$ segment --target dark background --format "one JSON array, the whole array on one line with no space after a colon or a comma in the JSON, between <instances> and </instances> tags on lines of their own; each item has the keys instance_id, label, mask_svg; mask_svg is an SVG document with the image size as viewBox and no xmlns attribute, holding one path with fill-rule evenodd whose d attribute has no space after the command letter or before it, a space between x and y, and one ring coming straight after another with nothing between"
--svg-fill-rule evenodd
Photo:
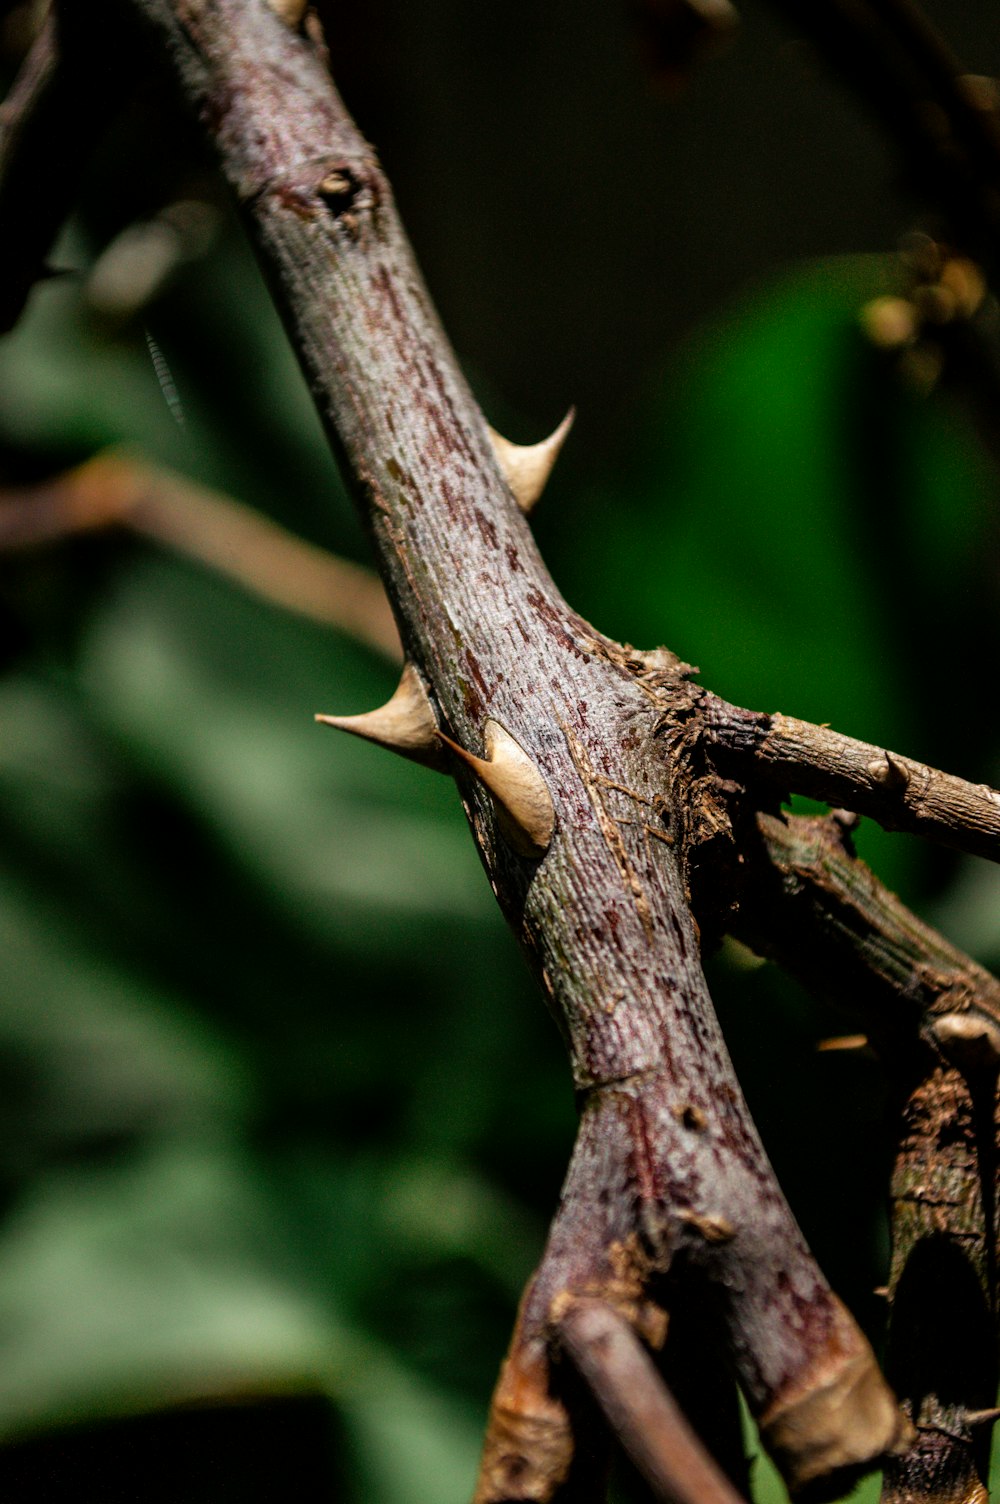
<instances>
[{"instance_id":1,"label":"dark background","mask_svg":"<svg viewBox=\"0 0 1000 1504\"><path fill-rule=\"evenodd\" d=\"M572 1141L575 1113L560 1043L488 895L450 783L311 725L312 712L368 709L391 691L394 672L362 646L254 599L211 573L117 532L5 557L0 584L0 932L0 1494L6 1501L248 1501L327 1496L367 1504L451 1504L470 1493L485 1410L522 1284L537 1259ZM544 554L569 601L604 630L645 646L665 641L735 701L821 720L974 778L997 781L998 481L947 376L921 384L863 336L864 305L902 285L899 237L939 225L854 93L762 5L747 3L739 36L681 87L659 78L623 6L369 2L328 13L333 70L361 127L378 148L442 317L490 420L516 441L534 441L576 404L576 426L536 517ZM0 345L0 483L13 490L117 443L249 502L324 547L363 560L365 547L239 230L198 143L163 87L148 85L100 149L54 259L75 273L37 289L22 325ZM879 1340L887 1141L880 1071L868 1055L816 1054L816 1041L854 1027L733 946L711 961L711 980L740 1074L787 1193L830 1279ZM862 827L861 846L888 882L987 962L1000 955L1000 886L990 870ZM168 276L139 301L97 307L94 271L123 234L194 200L202 217ZM992 4L931 8L973 73L1000 68L1000 18ZM17 60L16 10L5 33L8 71ZM165 395L146 338L169 370ZM759 1497L781 1496L761 1466Z\"/></svg>"}]
</instances>

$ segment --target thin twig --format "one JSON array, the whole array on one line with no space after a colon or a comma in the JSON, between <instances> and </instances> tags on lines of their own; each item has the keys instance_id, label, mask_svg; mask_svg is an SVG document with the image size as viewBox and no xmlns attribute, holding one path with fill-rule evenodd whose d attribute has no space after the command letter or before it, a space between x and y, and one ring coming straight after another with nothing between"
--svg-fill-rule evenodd
<instances>
[{"instance_id":1,"label":"thin twig","mask_svg":"<svg viewBox=\"0 0 1000 1504\"><path fill-rule=\"evenodd\" d=\"M8 96L0 106L0 222L6 227L0 242L0 333L13 327L39 274L46 252L67 211L64 200L52 206L49 214L44 200L29 213L24 212L23 200L33 158L46 155L47 139L46 116L59 110L55 101L61 89L56 47L56 22L50 14L35 40Z\"/></svg>"},{"instance_id":2,"label":"thin twig","mask_svg":"<svg viewBox=\"0 0 1000 1504\"><path fill-rule=\"evenodd\" d=\"M632 1327L623 1316L601 1300L580 1298L570 1301L555 1323L558 1338L597 1400L612 1431L662 1504L744 1504L739 1495L705 1450L675 1402Z\"/></svg>"},{"instance_id":3,"label":"thin twig","mask_svg":"<svg viewBox=\"0 0 1000 1504\"><path fill-rule=\"evenodd\" d=\"M68 473L30 488L0 491L0 552L41 546L73 534L117 525L184 555L240 584L243 588L275 604L350 635L368 647L398 662L401 656L398 634L383 587L373 572L308 543L243 504L164 469L148 466L125 452L105 452Z\"/></svg>"},{"instance_id":4,"label":"thin twig","mask_svg":"<svg viewBox=\"0 0 1000 1504\"><path fill-rule=\"evenodd\" d=\"M705 713L709 739L720 762L751 782L761 781L780 791L801 794L872 817L886 829L912 832L960 850L995 861L1000 860L1000 792L986 785L974 784L880 747L849 738L830 729L779 714L768 715L739 709L713 696L705 696Z\"/></svg>"},{"instance_id":5,"label":"thin twig","mask_svg":"<svg viewBox=\"0 0 1000 1504\"><path fill-rule=\"evenodd\" d=\"M861 1013L866 1031L890 1062L899 1047L921 1036L970 1070L1000 1062L1000 982L907 908L853 853L850 844L851 819L839 811L834 817L757 816L764 852L747 851L753 877L744 887L733 932L757 949L774 956L812 989Z\"/></svg>"}]
</instances>

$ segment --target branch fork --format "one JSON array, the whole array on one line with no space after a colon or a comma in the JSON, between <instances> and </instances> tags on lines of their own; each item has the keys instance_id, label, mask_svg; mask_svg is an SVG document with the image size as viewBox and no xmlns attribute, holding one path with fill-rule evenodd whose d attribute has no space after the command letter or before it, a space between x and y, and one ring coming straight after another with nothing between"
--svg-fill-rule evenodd
<instances>
[{"instance_id":1,"label":"branch fork","mask_svg":"<svg viewBox=\"0 0 1000 1504\"><path fill-rule=\"evenodd\" d=\"M713 1011L701 965L681 832L724 848L789 787L996 858L1000 855L1000 794L792 718L745 712L690 684L688 671L666 651L644 655L599 636L566 605L545 569L526 521L567 434L571 414L543 444L518 450L488 428L439 329L379 168L333 88L315 32L295 0L102 0L103 14L132 39L152 39L213 144L284 314L289 333L370 533L407 656L400 686L385 707L363 716L316 719L461 778L486 874L562 1025L582 1110L579 1134L542 1261L525 1295L489 1422L476 1503L585 1504L603 1497L592 1405L573 1388L574 1372L662 1500L732 1504L736 1496L684 1423L657 1370L671 1303L690 1292L709 1305L762 1436L792 1491L831 1494L865 1468L907 1452L914 1436L859 1329L823 1278L785 1202L745 1106ZM761 815L754 850L738 853L748 882L729 919L754 944L808 970L788 917L807 907L813 950L843 975L857 961L859 924L829 925L850 907L828 872L851 857L824 849L826 887L782 866L780 822ZM912 1029L956 1092L961 1052L992 1062L1000 1035L995 995L976 978L970 994L944 996ZM865 976L892 950L885 916L866 933ZM913 996L917 962L889 980L892 997ZM921 963L940 952L896 914ZM36 140L9 128L0 149L0 200L5 145ZM981 1112L982 1086L964 1119Z\"/></svg>"}]
</instances>

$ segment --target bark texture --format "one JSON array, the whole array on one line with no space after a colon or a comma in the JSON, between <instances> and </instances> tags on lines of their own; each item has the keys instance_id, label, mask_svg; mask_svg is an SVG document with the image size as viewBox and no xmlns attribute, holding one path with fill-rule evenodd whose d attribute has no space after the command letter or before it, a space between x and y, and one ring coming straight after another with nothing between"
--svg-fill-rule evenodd
<instances>
[{"instance_id":1,"label":"bark texture","mask_svg":"<svg viewBox=\"0 0 1000 1504\"><path fill-rule=\"evenodd\" d=\"M886 895L850 853L843 822L782 822L772 816L785 789L814 794L994 858L1000 853L1000 794L821 728L730 706L691 683L691 672L664 648L644 653L605 638L569 608L547 573L492 437L436 321L375 155L347 115L328 74L322 37L300 5L254 0L102 0L96 11L135 72L164 65L216 150L371 538L407 660L400 692L382 715L328 721L454 774L489 881L564 1033L580 1108L580 1132L542 1261L525 1295L494 1399L476 1500L585 1502L603 1498L607 1427L630 1449L661 1498L732 1496L678 1416L656 1370L674 1307L688 1301L709 1315L768 1445L792 1491L833 1494L859 1470L886 1458L889 1499L976 1497L983 1461L974 1419L996 1377L981 1334L995 1344L995 1090L1000 1051L1000 989ZM702 972L700 941L730 927L817 989L853 996L891 1065L902 1105L895 1177L892 1366L917 1432L901 1412L864 1338L817 1268L775 1181L727 1056ZM0 206L15 200L25 165L44 153L47 89L26 82L0 136ZM976 1363L957 1374L955 1333L976 1336Z\"/></svg>"},{"instance_id":2,"label":"bark texture","mask_svg":"<svg viewBox=\"0 0 1000 1504\"><path fill-rule=\"evenodd\" d=\"M857 1011L885 1064L895 1101L896 1139L891 1183L892 1262L888 1292L891 1313L886 1367L917 1430L911 1449L886 1463L883 1504L969 1504L986 1499L991 1411L997 1388L998 1304L996 1291L998 1079L1000 1064L1000 984L907 910L852 853L847 820L760 817L762 844L737 929L752 946L778 959L814 991Z\"/></svg>"},{"instance_id":3,"label":"bark texture","mask_svg":"<svg viewBox=\"0 0 1000 1504\"><path fill-rule=\"evenodd\" d=\"M146 22L218 151L220 164L239 202L324 421L344 461L374 544L408 659L425 681L440 725L463 750L482 757L486 721L497 723L526 752L546 784L554 810L553 840L541 862L520 857L505 839L489 794L458 758L454 768L489 879L564 1028L582 1112L580 1137L543 1265L529 1294L499 1396L481 1498L551 1497L572 1448L570 1415L549 1389L553 1302L566 1292L586 1294L638 1284L681 1262L717 1292L733 1364L792 1487L818 1483L879 1456L900 1439L901 1420L864 1339L831 1293L793 1222L750 1121L708 999L675 836L684 822L683 718L691 701L682 667L665 654L651 660L603 639L562 602L495 461L486 426L443 339L394 211L388 183L335 93L316 42L285 27L263 3L229 0L121 0L121 12ZM545 1460L538 1462L538 1416L530 1414L512 1442L527 1385L549 1425Z\"/></svg>"}]
</instances>

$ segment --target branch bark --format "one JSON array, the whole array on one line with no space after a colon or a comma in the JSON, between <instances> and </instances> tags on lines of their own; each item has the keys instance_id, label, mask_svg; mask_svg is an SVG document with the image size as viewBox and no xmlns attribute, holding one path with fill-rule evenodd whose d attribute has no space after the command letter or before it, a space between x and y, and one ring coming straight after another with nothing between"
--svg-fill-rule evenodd
<instances>
[{"instance_id":1,"label":"branch bark","mask_svg":"<svg viewBox=\"0 0 1000 1504\"><path fill-rule=\"evenodd\" d=\"M885 1064L893 1094L897 1135L892 1183L892 1254L888 1370L917 1429L911 1449L886 1463L883 1504L965 1504L985 1500L989 1458L989 1423L997 1385L998 1303L996 1290L998 1082L1000 1067L1000 983L910 913L852 853L842 818L761 818L758 857L747 852L751 871L735 932L755 949L772 956L815 992L858 1011Z\"/></svg>"},{"instance_id":2,"label":"branch bark","mask_svg":"<svg viewBox=\"0 0 1000 1504\"><path fill-rule=\"evenodd\" d=\"M705 696L703 708L708 734L722 769L768 784L779 794L797 793L870 816L889 830L913 832L989 860L1000 860L1000 792L985 785L976 785L883 748L849 738L833 730L779 714L770 715L739 709L713 696Z\"/></svg>"},{"instance_id":3,"label":"branch bark","mask_svg":"<svg viewBox=\"0 0 1000 1504\"><path fill-rule=\"evenodd\" d=\"M1000 1049L998 985L921 926L853 861L834 825L761 820L764 852L738 852L752 876L734 927L816 987L851 991L891 1064L903 1104L895 1178L894 1321L890 1361L918 1430L915 1445L893 1461L908 1433L867 1345L815 1266L776 1185L730 1067L702 975L684 855L746 810L792 788L995 859L1000 853L1000 794L792 718L741 711L692 686L684 667L665 650L643 655L599 635L568 608L549 578L419 279L380 168L332 89L316 27L299 28L301 7L254 0L101 0L111 36L145 27L217 150L372 538L407 657L406 693L393 714L417 717L408 753L454 770L489 880L563 1027L581 1107L580 1135L542 1262L526 1295L495 1399L477 1499L596 1500L603 1480L592 1460L591 1413L574 1389L566 1354L664 1497L685 1496L684 1432L646 1355L667 1341L670 1302L688 1289L714 1304L733 1364L768 1444L793 1489L835 1490L849 1473L887 1454L888 1497L950 1501L981 1489L983 1456L973 1428L995 1381L995 1098ZM37 57L6 110L0 146L0 200L6 215L73 118L72 91L48 114L64 61ZM39 264L37 243L12 255L21 296ZM723 1500L727 1485L704 1472L696 1491ZM955 1363L956 1334L973 1344L974 1362ZM979 148L994 153L995 122L983 121ZM625 1379L635 1382L646 1406L640 1419Z\"/></svg>"},{"instance_id":4,"label":"branch bark","mask_svg":"<svg viewBox=\"0 0 1000 1504\"><path fill-rule=\"evenodd\" d=\"M436 721L465 752L481 755L491 723L521 748L549 792L555 833L540 862L513 850L492 794L463 760L454 769L489 878L563 1025L583 1108L580 1140L545 1260L526 1303L508 1374L532 1365L571 1455L573 1421L549 1389L553 1297L606 1291L623 1259L633 1258L645 1283L669 1265L706 1280L716 1293L735 1367L771 1446L793 1486L817 1485L879 1456L900 1440L901 1419L863 1338L816 1268L783 1201L745 1108L708 999L680 865L667 825L680 821L685 793L659 729L673 698L687 710L687 681L602 638L565 605L544 569L526 523L496 465L486 427L444 341L395 215L386 179L331 86L318 45L285 26L258 0L118 0L113 13L145 22L211 138L245 218L322 414L355 488L412 668L425 683ZM506 1471L541 1476L535 1441L523 1430L523 1452ZM550 1467L536 1489L489 1496L550 1498L566 1477Z\"/></svg>"},{"instance_id":5,"label":"branch bark","mask_svg":"<svg viewBox=\"0 0 1000 1504\"><path fill-rule=\"evenodd\" d=\"M630 1324L614 1310L597 1300L572 1299L556 1322L561 1343L588 1382L610 1426L652 1489L654 1498L666 1504L743 1504L739 1495L704 1450L657 1373L653 1363Z\"/></svg>"},{"instance_id":6,"label":"branch bark","mask_svg":"<svg viewBox=\"0 0 1000 1504\"><path fill-rule=\"evenodd\" d=\"M227 577L270 602L348 634L380 654L399 661L399 638L385 594L376 576L364 568L307 543L244 504L120 451L105 451L67 473L33 486L0 491L0 553L44 546L78 533L118 526L175 551Z\"/></svg>"}]
</instances>

